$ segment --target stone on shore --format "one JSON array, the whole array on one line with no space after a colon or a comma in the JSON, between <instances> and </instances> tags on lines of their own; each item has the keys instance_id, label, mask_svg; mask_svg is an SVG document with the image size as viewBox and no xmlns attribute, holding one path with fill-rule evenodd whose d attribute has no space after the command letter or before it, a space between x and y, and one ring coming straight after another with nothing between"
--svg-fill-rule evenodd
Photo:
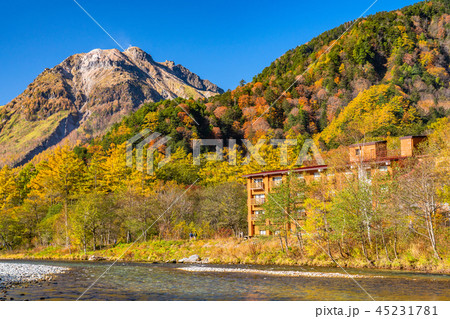
<instances>
[{"instance_id":1,"label":"stone on shore","mask_svg":"<svg viewBox=\"0 0 450 319\"><path fill-rule=\"evenodd\" d=\"M191 255L191 256L187 258L183 258L179 260L178 259L178 263L198 263L202 260L201 259L198 255L194 254L196 255Z\"/></svg>"},{"instance_id":2,"label":"stone on shore","mask_svg":"<svg viewBox=\"0 0 450 319\"><path fill-rule=\"evenodd\" d=\"M92 255L90 256L89 256L88 260L91 261L103 261L107 259L104 257Z\"/></svg>"}]
</instances>

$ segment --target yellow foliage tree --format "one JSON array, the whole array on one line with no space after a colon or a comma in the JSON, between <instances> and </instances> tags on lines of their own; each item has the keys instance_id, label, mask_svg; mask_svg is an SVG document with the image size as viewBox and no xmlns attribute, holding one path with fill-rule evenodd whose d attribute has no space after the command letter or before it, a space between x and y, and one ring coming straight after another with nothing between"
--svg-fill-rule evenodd
<instances>
[{"instance_id":1,"label":"yellow foliage tree","mask_svg":"<svg viewBox=\"0 0 450 319\"><path fill-rule=\"evenodd\" d=\"M363 136L367 135L387 134L390 129L397 129L404 128L412 124L416 120L417 116L416 110L397 88L383 84L374 86L360 93L330 124L319 136L327 143L334 139L342 142L346 139L352 138L358 140Z\"/></svg>"},{"instance_id":2,"label":"yellow foliage tree","mask_svg":"<svg viewBox=\"0 0 450 319\"><path fill-rule=\"evenodd\" d=\"M31 182L31 193L36 194L40 197L52 202L56 201L63 204L65 225L66 241L66 246L70 248L68 217L68 206L69 200L74 198L79 193L83 192L83 188L85 175L85 165L67 146L57 148L47 161L40 163L37 168L39 172Z\"/></svg>"}]
</instances>

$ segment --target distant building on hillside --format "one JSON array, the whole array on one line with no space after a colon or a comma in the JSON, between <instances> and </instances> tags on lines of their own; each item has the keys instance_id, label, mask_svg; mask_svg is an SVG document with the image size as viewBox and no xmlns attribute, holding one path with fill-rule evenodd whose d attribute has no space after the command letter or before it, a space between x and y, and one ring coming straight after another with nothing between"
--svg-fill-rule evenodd
<instances>
[{"instance_id":1,"label":"distant building on hillside","mask_svg":"<svg viewBox=\"0 0 450 319\"><path fill-rule=\"evenodd\" d=\"M413 156L417 149L418 145L426 139L426 136L406 136L400 138L400 150L387 151L387 141L379 141L354 144L349 146L349 159L346 167L335 174L328 172L328 165L321 165L302 167L291 170L285 170L267 171L244 175L247 179L247 184L248 228L248 235L251 237L257 235L271 235L264 225L268 225L269 221L264 218L264 210L262 206L266 200L266 196L276 187L285 181L287 176L290 172L294 173L299 178L304 179L306 183L316 180L326 179L334 183L338 183L342 180L350 177L355 178L364 178L370 180L373 175L379 172L381 173L391 171L393 163L407 158ZM307 212L293 212L296 218L302 219ZM295 223L290 223L288 226L290 230L295 230Z\"/></svg>"}]
</instances>

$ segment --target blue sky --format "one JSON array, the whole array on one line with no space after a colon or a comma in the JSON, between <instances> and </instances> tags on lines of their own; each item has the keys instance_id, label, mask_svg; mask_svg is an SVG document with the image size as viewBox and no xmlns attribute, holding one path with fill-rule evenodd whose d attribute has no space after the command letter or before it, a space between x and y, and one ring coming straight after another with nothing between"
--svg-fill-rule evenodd
<instances>
[{"instance_id":1,"label":"blue sky","mask_svg":"<svg viewBox=\"0 0 450 319\"><path fill-rule=\"evenodd\" d=\"M235 88L241 79L249 81L265 67L288 50L306 42L320 33L360 16L375 0L341 1L198 1L117 1L77 0L123 47L138 46L153 56L156 61L172 60L185 66L202 77L211 81L226 90ZM44 68L51 68L72 54L91 51L96 48L106 49L119 48L72 0L50 0L46 1L3 1L0 5L0 64L0 105L5 104L22 92ZM379 0L366 14L396 9L417 2L404 0Z\"/></svg>"}]
</instances>

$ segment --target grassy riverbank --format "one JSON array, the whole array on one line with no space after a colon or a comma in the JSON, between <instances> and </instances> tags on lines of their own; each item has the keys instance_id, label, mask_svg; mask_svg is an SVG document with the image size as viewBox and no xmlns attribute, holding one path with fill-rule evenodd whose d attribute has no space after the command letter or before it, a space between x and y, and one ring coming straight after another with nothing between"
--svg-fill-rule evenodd
<instances>
[{"instance_id":1,"label":"grassy riverbank","mask_svg":"<svg viewBox=\"0 0 450 319\"><path fill-rule=\"evenodd\" d=\"M4 251L0 252L0 259L32 259L55 260L88 260L90 256L104 257L108 260L115 260L119 258L124 261L135 262L164 262L175 259L177 260L197 253L203 259L208 258L210 263L225 264L295 265L312 266L337 266L325 253L311 252L302 255L297 247L291 247L288 253L281 251L278 240L265 238L247 240L227 238L229 239L217 239L186 241L187 240L152 241L134 244L119 244L114 247L94 251L90 251L85 254L82 250L72 250L71 254L67 248L57 247L38 248L31 250L16 251L8 252ZM437 273L450 273L450 256L441 260L431 257L424 258L424 252L419 248L406 250L399 258L388 260L381 250L378 257L372 255L371 262L367 261L363 255L357 253L348 258L338 257L338 253L334 253L334 257L341 267L395 269L422 271Z\"/></svg>"}]
</instances>

